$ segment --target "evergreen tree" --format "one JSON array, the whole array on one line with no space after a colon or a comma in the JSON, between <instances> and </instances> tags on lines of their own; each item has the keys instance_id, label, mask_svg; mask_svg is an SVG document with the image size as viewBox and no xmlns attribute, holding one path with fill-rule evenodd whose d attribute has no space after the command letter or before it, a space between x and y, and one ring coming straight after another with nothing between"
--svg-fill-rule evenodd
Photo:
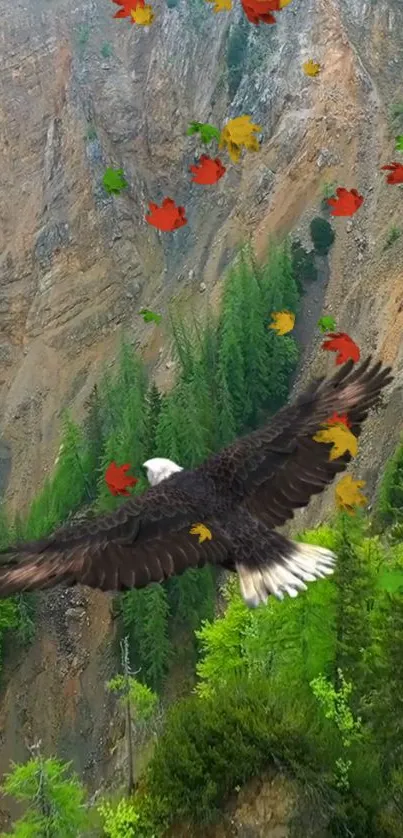
<instances>
[{"instance_id":1,"label":"evergreen tree","mask_svg":"<svg viewBox=\"0 0 403 838\"><path fill-rule=\"evenodd\" d=\"M4 793L14 797L19 801L28 802L27 812L14 823L11 835L15 838L76 838L88 824L88 817L85 805L85 792L76 776L66 777L71 763L64 763L54 758L45 759L40 754L40 742L30 749L34 755L27 763L18 765L13 764L13 770L5 778L2 789ZM5 832L2 838L6 838Z\"/></svg>"},{"instance_id":2,"label":"evergreen tree","mask_svg":"<svg viewBox=\"0 0 403 838\"><path fill-rule=\"evenodd\" d=\"M360 549L359 543L363 538L363 522L357 517L353 519L345 513L340 513L336 527L335 552L338 558L334 579L337 591L337 600L335 620L336 642L334 679L336 687L339 687L337 672L341 668L347 680L354 684L355 692L352 698L352 706L355 711L361 698L365 695L369 674L367 659L372 644L372 631L369 605L373 598L375 589L374 563L377 549L376 543L368 546L366 550Z\"/></svg>"},{"instance_id":3,"label":"evergreen tree","mask_svg":"<svg viewBox=\"0 0 403 838\"><path fill-rule=\"evenodd\" d=\"M138 673L133 673L130 666L128 636L121 641L121 656L122 674L116 676L107 683L108 689L118 694L126 714L126 734L128 746L128 782L127 793L129 797L133 792L135 784L134 757L132 730L134 720L139 724L143 724L149 721L155 711L158 699L148 687L138 682L134 676Z\"/></svg>"},{"instance_id":4,"label":"evergreen tree","mask_svg":"<svg viewBox=\"0 0 403 838\"><path fill-rule=\"evenodd\" d=\"M390 525L403 521L403 443L400 443L392 457L386 465L384 473L381 481L378 500L376 510L376 517L381 521L383 525Z\"/></svg>"},{"instance_id":5,"label":"evergreen tree","mask_svg":"<svg viewBox=\"0 0 403 838\"><path fill-rule=\"evenodd\" d=\"M315 251L320 255L327 255L335 239L335 233L328 221L327 221L319 216L315 216L310 223L310 232Z\"/></svg>"},{"instance_id":6,"label":"evergreen tree","mask_svg":"<svg viewBox=\"0 0 403 838\"><path fill-rule=\"evenodd\" d=\"M162 407L163 399L154 381L148 390L145 401L145 420L144 424L145 428L145 438L146 438L144 447L147 454L147 458L150 458L154 456L156 449L156 434Z\"/></svg>"},{"instance_id":7,"label":"evergreen tree","mask_svg":"<svg viewBox=\"0 0 403 838\"><path fill-rule=\"evenodd\" d=\"M157 584L150 584L144 591L144 625L140 651L143 664L143 673L146 683L157 692L161 690L171 656L171 646L168 636L168 626L169 608L165 586Z\"/></svg>"},{"instance_id":8,"label":"evergreen tree","mask_svg":"<svg viewBox=\"0 0 403 838\"><path fill-rule=\"evenodd\" d=\"M93 499L95 499L99 480L102 461L104 452L105 438L102 411L102 405L98 386L95 385L90 395L86 405L87 411L83 426L85 441L85 455L84 459L90 492Z\"/></svg>"}]
</instances>

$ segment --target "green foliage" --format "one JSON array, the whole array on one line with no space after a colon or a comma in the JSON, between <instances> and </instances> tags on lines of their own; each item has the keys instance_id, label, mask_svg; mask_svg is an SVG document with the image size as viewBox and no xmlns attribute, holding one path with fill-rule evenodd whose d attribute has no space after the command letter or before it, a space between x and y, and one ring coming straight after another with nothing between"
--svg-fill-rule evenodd
<instances>
[{"instance_id":1,"label":"green foliage","mask_svg":"<svg viewBox=\"0 0 403 838\"><path fill-rule=\"evenodd\" d=\"M327 221L319 216L315 216L310 223L310 232L315 251L320 255L327 255L335 239L335 233L328 221Z\"/></svg>"},{"instance_id":2,"label":"green foliage","mask_svg":"<svg viewBox=\"0 0 403 838\"><path fill-rule=\"evenodd\" d=\"M101 53L102 57L106 59L112 56L113 52L113 50L112 45L108 42L104 42L101 47Z\"/></svg>"},{"instance_id":3,"label":"green foliage","mask_svg":"<svg viewBox=\"0 0 403 838\"><path fill-rule=\"evenodd\" d=\"M361 719L354 717L349 705L349 700L352 690L352 684L346 681L340 668L338 672L339 689L335 689L333 685L322 675L312 681L310 685L315 696L323 710L326 719L333 721L340 733L343 746L346 751L354 741L359 741L362 736L361 732L362 726ZM352 763L344 754L335 761L336 785L339 789L347 790L350 784L349 773Z\"/></svg>"},{"instance_id":4,"label":"green foliage","mask_svg":"<svg viewBox=\"0 0 403 838\"><path fill-rule=\"evenodd\" d=\"M28 805L25 815L14 823L12 835L16 838L77 838L78 831L87 825L87 813L85 807L85 792L75 775L69 777L65 775L70 767L70 763L66 764L54 758L45 759L38 755L21 765L12 764L12 771L6 775L2 788L3 792ZM5 832L1 838L6 838Z\"/></svg>"},{"instance_id":5,"label":"green foliage","mask_svg":"<svg viewBox=\"0 0 403 838\"><path fill-rule=\"evenodd\" d=\"M102 818L103 824L103 832L106 838L146 838L140 822L140 816L133 803L125 799L121 799L115 808L108 801L104 801L98 806L98 811Z\"/></svg>"},{"instance_id":6,"label":"green foliage","mask_svg":"<svg viewBox=\"0 0 403 838\"><path fill-rule=\"evenodd\" d=\"M167 0L167 5L169 9L177 7L179 0Z\"/></svg>"},{"instance_id":7,"label":"green foliage","mask_svg":"<svg viewBox=\"0 0 403 838\"><path fill-rule=\"evenodd\" d=\"M233 99L241 82L246 62L248 51L248 28L246 18L242 18L237 24L231 27L227 43L227 52L226 56L229 100Z\"/></svg>"},{"instance_id":8,"label":"green foliage","mask_svg":"<svg viewBox=\"0 0 403 838\"><path fill-rule=\"evenodd\" d=\"M376 517L383 526L390 525L403 521L403 442L401 442L393 455L387 463L384 471L379 490L378 499L376 507Z\"/></svg>"},{"instance_id":9,"label":"green foliage","mask_svg":"<svg viewBox=\"0 0 403 838\"><path fill-rule=\"evenodd\" d=\"M384 251L388 248L396 241L400 238L402 232L400 228L396 226L391 226L389 229L384 247Z\"/></svg>"},{"instance_id":10,"label":"green foliage","mask_svg":"<svg viewBox=\"0 0 403 838\"><path fill-rule=\"evenodd\" d=\"M168 711L165 730L157 744L147 777L147 790L158 797L170 820L179 819L192 822L207 823L217 815L219 805L230 792L273 761L288 764L293 758L305 762L309 757L309 749L299 728L288 718L284 720L281 707L273 698L268 682L237 679L226 688L217 691L214 697L201 699L195 696L181 701Z\"/></svg>"},{"instance_id":11,"label":"green foliage","mask_svg":"<svg viewBox=\"0 0 403 838\"><path fill-rule=\"evenodd\" d=\"M81 50L83 50L88 42L91 30L89 25L84 24L79 26L77 31L78 35L78 44Z\"/></svg>"},{"instance_id":12,"label":"green foliage","mask_svg":"<svg viewBox=\"0 0 403 838\"><path fill-rule=\"evenodd\" d=\"M125 703L127 698L130 702L136 718L139 722L148 722L152 717L155 712L159 698L145 685L138 681L132 676L127 677L123 674L116 674L107 684L107 688L111 691L120 694L121 702Z\"/></svg>"},{"instance_id":13,"label":"green foliage","mask_svg":"<svg viewBox=\"0 0 403 838\"><path fill-rule=\"evenodd\" d=\"M93 141L97 139L97 132L95 126L92 124L90 124L87 129L86 135L86 139L89 141Z\"/></svg>"},{"instance_id":14,"label":"green foliage","mask_svg":"<svg viewBox=\"0 0 403 838\"><path fill-rule=\"evenodd\" d=\"M398 130L400 131L403 127L403 102L399 102L391 103L389 110L389 121L390 127L392 131Z\"/></svg>"},{"instance_id":15,"label":"green foliage","mask_svg":"<svg viewBox=\"0 0 403 838\"><path fill-rule=\"evenodd\" d=\"M293 273L300 294L304 293L304 283L318 280L317 279L317 270L314 258L314 251L306 251L298 239L291 244L292 264Z\"/></svg>"}]
</instances>

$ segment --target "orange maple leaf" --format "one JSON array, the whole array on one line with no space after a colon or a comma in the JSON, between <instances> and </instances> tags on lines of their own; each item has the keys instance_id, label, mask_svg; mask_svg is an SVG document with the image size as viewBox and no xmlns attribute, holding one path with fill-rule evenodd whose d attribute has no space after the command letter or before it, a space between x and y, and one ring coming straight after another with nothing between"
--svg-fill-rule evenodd
<instances>
[{"instance_id":1,"label":"orange maple leaf","mask_svg":"<svg viewBox=\"0 0 403 838\"><path fill-rule=\"evenodd\" d=\"M171 198L167 197L163 199L161 207L154 203L149 202L149 213L145 216L145 220L151 225L164 232L171 232L187 224L187 220L185 216L185 208L182 206L177 206Z\"/></svg>"},{"instance_id":2,"label":"orange maple leaf","mask_svg":"<svg viewBox=\"0 0 403 838\"><path fill-rule=\"evenodd\" d=\"M387 170L391 172L387 177L387 184L398 184L403 183L403 164L395 162L381 167L382 170Z\"/></svg>"},{"instance_id":3,"label":"orange maple leaf","mask_svg":"<svg viewBox=\"0 0 403 838\"><path fill-rule=\"evenodd\" d=\"M212 159L208 155L202 154L197 164L190 166L189 169L193 175L192 182L203 185L211 185L217 183L220 178L225 174L226 169L218 158Z\"/></svg>"},{"instance_id":4,"label":"orange maple leaf","mask_svg":"<svg viewBox=\"0 0 403 838\"><path fill-rule=\"evenodd\" d=\"M343 187L338 187L336 190L337 197L327 199L328 206L333 207L330 214L333 216L352 216L361 206L364 200L363 196L359 195L356 189L347 190Z\"/></svg>"},{"instance_id":5,"label":"orange maple leaf","mask_svg":"<svg viewBox=\"0 0 403 838\"><path fill-rule=\"evenodd\" d=\"M127 490L128 487L132 487L136 485L138 481L138 479L125 474L129 468L131 468L130 464L125 464L121 466L117 466L116 462L112 461L105 472L105 480L110 491L115 496L120 495L129 496L130 494Z\"/></svg>"},{"instance_id":6,"label":"orange maple leaf","mask_svg":"<svg viewBox=\"0 0 403 838\"><path fill-rule=\"evenodd\" d=\"M321 348L327 351L333 351L338 353L336 360L336 366L346 362L350 357L354 362L358 362L360 358L360 351L358 345L345 333L329 333Z\"/></svg>"}]
</instances>

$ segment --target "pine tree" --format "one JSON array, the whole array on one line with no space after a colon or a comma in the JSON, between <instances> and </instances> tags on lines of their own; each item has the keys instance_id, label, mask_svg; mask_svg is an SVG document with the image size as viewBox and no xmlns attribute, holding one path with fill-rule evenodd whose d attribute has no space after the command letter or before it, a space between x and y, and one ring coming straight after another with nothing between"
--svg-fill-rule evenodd
<instances>
[{"instance_id":1,"label":"pine tree","mask_svg":"<svg viewBox=\"0 0 403 838\"><path fill-rule=\"evenodd\" d=\"M93 499L95 499L97 491L97 487L99 479L102 460L104 452L105 438L101 399L99 393L99 387L95 385L90 395L86 405L87 411L83 426L85 441L85 451L84 460L90 491Z\"/></svg>"},{"instance_id":2,"label":"pine tree","mask_svg":"<svg viewBox=\"0 0 403 838\"><path fill-rule=\"evenodd\" d=\"M13 770L6 776L3 785L3 792L29 804L25 814L13 824L13 830L10 834L16 838L76 838L88 825L88 817L85 805L85 792L76 775L66 777L72 763L66 763L54 758L45 759L40 752L40 741L30 749L33 756L27 763L13 766Z\"/></svg>"},{"instance_id":3,"label":"pine tree","mask_svg":"<svg viewBox=\"0 0 403 838\"><path fill-rule=\"evenodd\" d=\"M147 392L145 403L145 423L144 421L146 439L144 447L147 453L147 458L150 458L154 456L156 451L156 434L159 420L162 408L163 400L161 395L154 381Z\"/></svg>"},{"instance_id":4,"label":"pine tree","mask_svg":"<svg viewBox=\"0 0 403 838\"><path fill-rule=\"evenodd\" d=\"M166 590L163 585L151 584L144 591L144 623L140 651L142 662L142 674L150 687L157 692L161 690L171 656L171 646L168 636L168 626L169 608Z\"/></svg>"},{"instance_id":5,"label":"pine tree","mask_svg":"<svg viewBox=\"0 0 403 838\"><path fill-rule=\"evenodd\" d=\"M391 525L395 523L403 521L403 444L401 443L397 448L391 459L387 462L380 486L378 500L376 508L376 517L381 521L383 525Z\"/></svg>"},{"instance_id":6,"label":"pine tree","mask_svg":"<svg viewBox=\"0 0 403 838\"><path fill-rule=\"evenodd\" d=\"M336 641L334 681L337 688L339 687L337 672L340 668L348 681L354 683L355 693L352 698L352 707L356 711L360 698L364 697L369 675L367 660L372 641L372 631L369 604L373 598L375 589L374 567L371 561L371 551L360 549L359 543L363 538L363 523L358 516L354 519L342 512L337 520L336 531L335 552L338 558L334 579L338 593L335 619Z\"/></svg>"}]
</instances>

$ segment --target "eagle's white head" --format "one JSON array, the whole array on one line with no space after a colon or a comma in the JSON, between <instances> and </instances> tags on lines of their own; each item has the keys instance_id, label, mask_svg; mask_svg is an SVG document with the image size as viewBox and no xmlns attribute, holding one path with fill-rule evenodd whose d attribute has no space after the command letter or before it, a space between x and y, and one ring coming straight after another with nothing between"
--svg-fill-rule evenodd
<instances>
[{"instance_id":1,"label":"eagle's white head","mask_svg":"<svg viewBox=\"0 0 403 838\"><path fill-rule=\"evenodd\" d=\"M142 464L147 473L147 478L152 487L156 485L176 472L183 470L182 468L169 459L161 458L151 458Z\"/></svg>"}]
</instances>

